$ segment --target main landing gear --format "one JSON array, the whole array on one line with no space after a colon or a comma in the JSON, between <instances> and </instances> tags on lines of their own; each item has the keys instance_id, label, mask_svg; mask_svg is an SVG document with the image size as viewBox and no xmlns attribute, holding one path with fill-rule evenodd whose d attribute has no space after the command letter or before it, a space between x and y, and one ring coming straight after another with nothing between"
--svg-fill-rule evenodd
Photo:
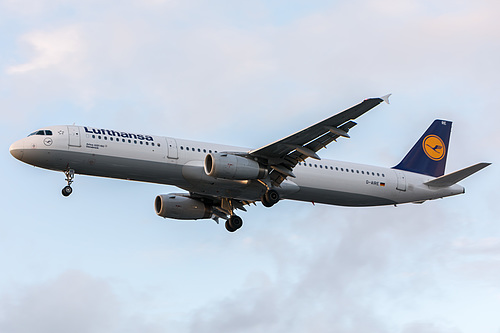
<instances>
[{"instance_id":1,"label":"main landing gear","mask_svg":"<svg viewBox=\"0 0 500 333\"><path fill-rule=\"evenodd\" d=\"M278 192L276 190L272 189L269 190L268 189L261 199L262 204L266 207L271 207L276 204L280 200L280 196Z\"/></svg>"},{"instance_id":2,"label":"main landing gear","mask_svg":"<svg viewBox=\"0 0 500 333\"><path fill-rule=\"evenodd\" d=\"M236 215L231 215L229 219L226 221L225 225L226 229L230 232L234 232L240 228L242 227L243 223L242 218Z\"/></svg>"},{"instance_id":3,"label":"main landing gear","mask_svg":"<svg viewBox=\"0 0 500 333\"><path fill-rule=\"evenodd\" d=\"M62 190L62 195L66 197L70 195L72 192L73 191L70 185L71 185L74 179L74 170L72 169L67 169L64 173L66 177L67 185Z\"/></svg>"}]
</instances>

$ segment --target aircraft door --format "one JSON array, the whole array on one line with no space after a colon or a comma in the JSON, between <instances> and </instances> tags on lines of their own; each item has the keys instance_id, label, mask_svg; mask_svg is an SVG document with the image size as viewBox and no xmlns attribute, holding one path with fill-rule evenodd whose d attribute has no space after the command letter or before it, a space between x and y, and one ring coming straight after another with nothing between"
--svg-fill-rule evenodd
<instances>
[{"instance_id":1,"label":"aircraft door","mask_svg":"<svg viewBox=\"0 0 500 333\"><path fill-rule=\"evenodd\" d=\"M403 172L396 170L395 171L395 172L397 176L397 190L404 191L406 191L406 180L405 175Z\"/></svg>"},{"instance_id":2,"label":"aircraft door","mask_svg":"<svg viewBox=\"0 0 500 333\"><path fill-rule=\"evenodd\" d=\"M69 146L78 147L82 146L81 145L80 130L78 126L68 126L68 128Z\"/></svg>"},{"instance_id":3,"label":"aircraft door","mask_svg":"<svg viewBox=\"0 0 500 333\"><path fill-rule=\"evenodd\" d=\"M172 159L178 159L178 152L176 140L172 138L168 138L168 137L166 138L167 142L167 158Z\"/></svg>"}]
</instances>

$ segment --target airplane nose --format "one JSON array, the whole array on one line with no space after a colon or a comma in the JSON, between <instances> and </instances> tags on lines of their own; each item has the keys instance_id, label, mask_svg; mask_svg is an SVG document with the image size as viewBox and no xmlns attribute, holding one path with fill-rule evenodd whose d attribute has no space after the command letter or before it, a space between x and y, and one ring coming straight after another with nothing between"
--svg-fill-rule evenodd
<instances>
[{"instance_id":1,"label":"airplane nose","mask_svg":"<svg viewBox=\"0 0 500 333\"><path fill-rule=\"evenodd\" d=\"M10 146L9 151L12 156L21 161L24 153L24 146L22 141L21 143L21 140L15 142Z\"/></svg>"}]
</instances>

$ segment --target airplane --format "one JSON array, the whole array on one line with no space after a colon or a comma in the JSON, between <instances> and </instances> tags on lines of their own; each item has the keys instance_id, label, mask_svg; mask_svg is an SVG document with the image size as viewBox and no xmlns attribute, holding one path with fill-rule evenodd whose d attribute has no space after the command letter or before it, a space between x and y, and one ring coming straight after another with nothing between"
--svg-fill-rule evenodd
<instances>
[{"instance_id":1,"label":"airplane","mask_svg":"<svg viewBox=\"0 0 500 333\"><path fill-rule=\"evenodd\" d=\"M230 233L238 230L243 224L242 218L235 214L236 209L246 211L246 206L260 201L264 207L271 207L283 199L342 206L368 206L395 205L405 203L422 203L426 201L465 193L465 188L457 183L492 163L481 163L444 175L452 122L436 119L398 165L389 168L332 160L321 159L317 152L339 138L350 138L349 132L357 123L352 121L383 102L389 103L390 94L377 98L369 98L339 113L284 138L259 148L253 149L159 136L85 126L68 125L44 127L13 143L10 147L11 155L22 162L50 170L61 171L65 174L67 185L61 190L64 196L70 196L75 174L80 174L170 185L183 189L186 193L159 194L154 201L154 208L157 215L166 218L185 220L214 219L218 224L220 219L225 220L225 227Z\"/></svg>"}]
</instances>

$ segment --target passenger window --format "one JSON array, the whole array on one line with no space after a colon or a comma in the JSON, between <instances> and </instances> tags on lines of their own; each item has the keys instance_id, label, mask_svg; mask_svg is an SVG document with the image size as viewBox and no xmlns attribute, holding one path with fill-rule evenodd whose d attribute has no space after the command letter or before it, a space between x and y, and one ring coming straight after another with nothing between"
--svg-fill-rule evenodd
<instances>
[{"instance_id":1,"label":"passenger window","mask_svg":"<svg viewBox=\"0 0 500 333\"><path fill-rule=\"evenodd\" d=\"M320 164L320 168L323 168L322 164L321 166Z\"/></svg>"},{"instance_id":2,"label":"passenger window","mask_svg":"<svg viewBox=\"0 0 500 333\"><path fill-rule=\"evenodd\" d=\"M95 139L95 135L92 135L92 138Z\"/></svg>"},{"instance_id":3,"label":"passenger window","mask_svg":"<svg viewBox=\"0 0 500 333\"><path fill-rule=\"evenodd\" d=\"M313 164L309 163L309 167L312 167L312 165Z\"/></svg>"},{"instance_id":4,"label":"passenger window","mask_svg":"<svg viewBox=\"0 0 500 333\"><path fill-rule=\"evenodd\" d=\"M98 137L99 141L101 138L100 134Z\"/></svg>"},{"instance_id":5,"label":"passenger window","mask_svg":"<svg viewBox=\"0 0 500 333\"><path fill-rule=\"evenodd\" d=\"M131 143L131 141L132 140L128 139L128 143Z\"/></svg>"},{"instance_id":6,"label":"passenger window","mask_svg":"<svg viewBox=\"0 0 500 333\"><path fill-rule=\"evenodd\" d=\"M160 143L157 143L157 146L160 147Z\"/></svg>"},{"instance_id":7,"label":"passenger window","mask_svg":"<svg viewBox=\"0 0 500 333\"><path fill-rule=\"evenodd\" d=\"M202 149L198 148L198 152L201 152L201 150Z\"/></svg>"},{"instance_id":8,"label":"passenger window","mask_svg":"<svg viewBox=\"0 0 500 333\"><path fill-rule=\"evenodd\" d=\"M203 149L203 152L206 153L206 149Z\"/></svg>"},{"instance_id":9,"label":"passenger window","mask_svg":"<svg viewBox=\"0 0 500 333\"><path fill-rule=\"evenodd\" d=\"M342 173L344 170L342 167L341 169Z\"/></svg>"},{"instance_id":10,"label":"passenger window","mask_svg":"<svg viewBox=\"0 0 500 333\"><path fill-rule=\"evenodd\" d=\"M338 168L338 167L335 167L336 171L340 170Z\"/></svg>"},{"instance_id":11,"label":"passenger window","mask_svg":"<svg viewBox=\"0 0 500 333\"><path fill-rule=\"evenodd\" d=\"M137 144L137 140L134 140L134 144Z\"/></svg>"},{"instance_id":12,"label":"passenger window","mask_svg":"<svg viewBox=\"0 0 500 333\"><path fill-rule=\"evenodd\" d=\"M317 164L314 164L315 168L317 168Z\"/></svg>"},{"instance_id":13,"label":"passenger window","mask_svg":"<svg viewBox=\"0 0 500 333\"><path fill-rule=\"evenodd\" d=\"M361 171L362 174L364 174L364 171Z\"/></svg>"},{"instance_id":14,"label":"passenger window","mask_svg":"<svg viewBox=\"0 0 500 333\"><path fill-rule=\"evenodd\" d=\"M351 172L354 173L354 171L355 170L351 169Z\"/></svg>"},{"instance_id":15,"label":"passenger window","mask_svg":"<svg viewBox=\"0 0 500 333\"><path fill-rule=\"evenodd\" d=\"M125 139L122 139L122 142L125 143Z\"/></svg>"},{"instance_id":16,"label":"passenger window","mask_svg":"<svg viewBox=\"0 0 500 333\"><path fill-rule=\"evenodd\" d=\"M107 140L107 138L108 137L104 136L104 140Z\"/></svg>"},{"instance_id":17,"label":"passenger window","mask_svg":"<svg viewBox=\"0 0 500 333\"><path fill-rule=\"evenodd\" d=\"M382 172L382 177L386 177L385 176Z\"/></svg>"},{"instance_id":18,"label":"passenger window","mask_svg":"<svg viewBox=\"0 0 500 333\"><path fill-rule=\"evenodd\" d=\"M146 145L149 145L149 142L146 141Z\"/></svg>"},{"instance_id":19,"label":"passenger window","mask_svg":"<svg viewBox=\"0 0 500 333\"><path fill-rule=\"evenodd\" d=\"M373 171L372 174L373 177L375 175Z\"/></svg>"},{"instance_id":20,"label":"passenger window","mask_svg":"<svg viewBox=\"0 0 500 333\"><path fill-rule=\"evenodd\" d=\"M359 174L359 170L355 170L357 171L355 172Z\"/></svg>"},{"instance_id":21,"label":"passenger window","mask_svg":"<svg viewBox=\"0 0 500 333\"><path fill-rule=\"evenodd\" d=\"M209 153L212 153L211 149L210 151L209 149Z\"/></svg>"},{"instance_id":22,"label":"passenger window","mask_svg":"<svg viewBox=\"0 0 500 333\"><path fill-rule=\"evenodd\" d=\"M189 151L189 147L186 147L186 150Z\"/></svg>"},{"instance_id":23,"label":"passenger window","mask_svg":"<svg viewBox=\"0 0 500 333\"><path fill-rule=\"evenodd\" d=\"M380 176L379 172L378 174L377 172L377 176Z\"/></svg>"}]
</instances>

